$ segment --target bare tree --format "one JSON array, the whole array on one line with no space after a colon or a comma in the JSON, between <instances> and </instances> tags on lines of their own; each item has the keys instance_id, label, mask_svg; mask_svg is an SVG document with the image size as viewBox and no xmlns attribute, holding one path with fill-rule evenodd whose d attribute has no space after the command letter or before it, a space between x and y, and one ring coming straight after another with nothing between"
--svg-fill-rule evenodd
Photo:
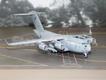
<instances>
[{"instance_id":1,"label":"bare tree","mask_svg":"<svg viewBox=\"0 0 106 80\"><path fill-rule=\"evenodd\" d=\"M87 26L86 25L81 14L80 13L82 8L81 7L82 3L81 0L69 0L71 1L70 5L72 5L69 7L73 7L73 10L71 11L74 11L74 15L77 15L78 21L80 21L83 26Z\"/></svg>"}]
</instances>

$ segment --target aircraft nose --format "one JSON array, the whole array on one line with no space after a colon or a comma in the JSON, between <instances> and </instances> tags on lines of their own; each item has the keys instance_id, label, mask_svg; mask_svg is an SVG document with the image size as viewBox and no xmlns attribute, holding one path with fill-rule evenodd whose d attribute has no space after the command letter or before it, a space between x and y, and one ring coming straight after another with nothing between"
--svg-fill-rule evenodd
<instances>
[{"instance_id":1,"label":"aircraft nose","mask_svg":"<svg viewBox=\"0 0 106 80\"><path fill-rule=\"evenodd\" d=\"M90 52L91 50L91 46L89 45L85 45L85 48L86 52Z\"/></svg>"}]
</instances>

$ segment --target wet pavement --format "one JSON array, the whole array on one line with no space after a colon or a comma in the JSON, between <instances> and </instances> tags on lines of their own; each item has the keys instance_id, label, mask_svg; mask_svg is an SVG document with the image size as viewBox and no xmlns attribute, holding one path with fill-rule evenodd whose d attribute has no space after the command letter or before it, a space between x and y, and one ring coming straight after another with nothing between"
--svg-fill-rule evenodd
<instances>
[{"instance_id":1,"label":"wet pavement","mask_svg":"<svg viewBox=\"0 0 106 80\"><path fill-rule=\"evenodd\" d=\"M6 68L6 69L10 68L14 69L15 68L23 68L21 69L32 68L37 69L41 68L45 69L45 68L49 69L47 68L58 69L62 68L71 69L101 69L106 70L106 34L94 34L93 36L97 39L98 45L99 46L93 47L92 48L92 53L87 57L89 58L84 58L84 56L79 54L70 53L58 55L56 54L51 54L53 55L46 53L45 55L44 52L40 51L35 47L32 45L33 46L21 47L20 48L14 47L8 47L2 44L5 44L5 41L0 40L0 68ZM7 34L7 32L5 33L2 29L1 32L2 34L0 34L0 38L3 39L9 38L15 36L19 36L19 38L21 33L22 35L20 36L27 35L28 40L29 39L31 39L30 35L34 34L33 33L32 31L31 33L31 29L26 28L24 32L22 30L22 28L20 32L19 31L20 29L17 30L15 29L13 32L11 31L9 35L5 35ZM17 33L14 31L16 30L17 32ZM16 33L17 34L14 34L12 33ZM27 30L28 29L28 32Z\"/></svg>"}]
</instances>

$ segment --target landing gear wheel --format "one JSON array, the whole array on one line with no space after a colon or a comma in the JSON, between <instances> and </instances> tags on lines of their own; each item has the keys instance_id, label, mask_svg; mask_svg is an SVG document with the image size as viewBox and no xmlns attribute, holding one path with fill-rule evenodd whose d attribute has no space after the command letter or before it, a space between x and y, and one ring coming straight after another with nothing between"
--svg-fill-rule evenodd
<instances>
[{"instance_id":1,"label":"landing gear wheel","mask_svg":"<svg viewBox=\"0 0 106 80\"><path fill-rule=\"evenodd\" d=\"M88 54L86 53L84 53L84 57L87 58L88 58Z\"/></svg>"}]
</instances>

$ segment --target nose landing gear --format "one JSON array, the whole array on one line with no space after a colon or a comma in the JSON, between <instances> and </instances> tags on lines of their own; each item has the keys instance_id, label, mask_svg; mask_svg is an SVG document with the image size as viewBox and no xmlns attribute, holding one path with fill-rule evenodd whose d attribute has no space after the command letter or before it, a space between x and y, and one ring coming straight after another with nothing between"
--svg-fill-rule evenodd
<instances>
[{"instance_id":1,"label":"nose landing gear","mask_svg":"<svg viewBox=\"0 0 106 80\"><path fill-rule=\"evenodd\" d=\"M85 58L88 58L88 53L85 52L84 55Z\"/></svg>"}]
</instances>

